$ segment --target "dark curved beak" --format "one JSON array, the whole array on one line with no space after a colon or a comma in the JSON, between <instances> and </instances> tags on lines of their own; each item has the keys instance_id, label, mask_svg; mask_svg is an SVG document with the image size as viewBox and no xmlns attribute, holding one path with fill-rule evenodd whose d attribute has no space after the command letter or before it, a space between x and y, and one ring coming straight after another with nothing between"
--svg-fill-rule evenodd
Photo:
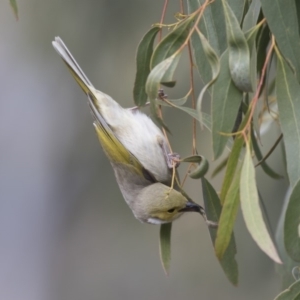
<instances>
[{"instance_id":1,"label":"dark curved beak","mask_svg":"<svg viewBox=\"0 0 300 300\"><path fill-rule=\"evenodd\" d=\"M196 203L189 201L187 201L186 206L182 209L178 211L181 212L197 212L201 214L201 215L205 214L204 208Z\"/></svg>"}]
</instances>

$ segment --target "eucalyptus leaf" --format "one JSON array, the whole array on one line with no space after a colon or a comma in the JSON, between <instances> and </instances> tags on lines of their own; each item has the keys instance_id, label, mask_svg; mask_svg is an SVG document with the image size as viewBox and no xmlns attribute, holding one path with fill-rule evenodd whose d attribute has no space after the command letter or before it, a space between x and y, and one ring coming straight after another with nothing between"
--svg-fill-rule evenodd
<instances>
[{"instance_id":1,"label":"eucalyptus leaf","mask_svg":"<svg viewBox=\"0 0 300 300\"><path fill-rule=\"evenodd\" d=\"M291 65L296 74L298 82L300 78L300 42L299 31L295 28L299 28L296 5L294 0L261 0L261 2L263 13L266 18L271 31L275 38L279 48L283 55L288 61Z\"/></svg>"},{"instance_id":2,"label":"eucalyptus leaf","mask_svg":"<svg viewBox=\"0 0 300 300\"><path fill-rule=\"evenodd\" d=\"M219 59L217 55L213 49L209 44L207 40L204 35L200 32L199 31L199 36L201 41L204 52L209 63L211 68L212 76L211 80L203 87L198 98L197 105L197 109L200 115L200 124L201 122L201 111L202 113L201 107L203 98L205 93L208 89L216 80L219 74L220 70L220 64Z\"/></svg>"},{"instance_id":3,"label":"eucalyptus leaf","mask_svg":"<svg viewBox=\"0 0 300 300\"><path fill-rule=\"evenodd\" d=\"M209 43L213 48L219 57L224 52L227 47L226 32L225 20L222 2L219 0L218 1L214 1L208 6L206 8L200 21L199 30L200 28L201 33L205 35L209 42ZM188 12L189 14L193 12L201 6L206 0L188 0L187 2ZM196 46L192 43L194 48ZM211 79L211 76L207 77ZM200 57L201 61L201 55Z\"/></svg>"},{"instance_id":4,"label":"eucalyptus leaf","mask_svg":"<svg viewBox=\"0 0 300 300\"><path fill-rule=\"evenodd\" d=\"M171 257L171 235L172 223L168 223L166 224L162 224L160 228L160 243L159 245L161 262L164 270L167 275L169 274Z\"/></svg>"},{"instance_id":5,"label":"eucalyptus leaf","mask_svg":"<svg viewBox=\"0 0 300 300\"><path fill-rule=\"evenodd\" d=\"M246 39L244 34L240 27L239 23L229 5L226 0L222 0L225 16L226 23L227 37L229 56L229 64L230 72L232 79L235 84L240 90L244 92L248 92L252 91L252 88L250 72L250 53Z\"/></svg>"},{"instance_id":6,"label":"eucalyptus leaf","mask_svg":"<svg viewBox=\"0 0 300 300\"><path fill-rule=\"evenodd\" d=\"M245 6L246 2L246 0L227 0L229 5L231 8L236 17L236 18L240 24L242 24L241 23L243 16Z\"/></svg>"},{"instance_id":7,"label":"eucalyptus leaf","mask_svg":"<svg viewBox=\"0 0 300 300\"><path fill-rule=\"evenodd\" d=\"M240 180L241 168L238 169L226 195L221 214L215 244L215 248L216 254L219 259L222 259L225 252L229 244L233 230L234 225L236 218L239 205L239 192Z\"/></svg>"},{"instance_id":8,"label":"eucalyptus leaf","mask_svg":"<svg viewBox=\"0 0 300 300\"><path fill-rule=\"evenodd\" d=\"M290 287L279 294L274 300L299 300L300 298L300 281L295 281Z\"/></svg>"},{"instance_id":9,"label":"eucalyptus leaf","mask_svg":"<svg viewBox=\"0 0 300 300\"><path fill-rule=\"evenodd\" d=\"M181 159L180 161L183 162L197 163L198 165L194 170L189 173L189 177L196 179L202 178L207 172L209 168L209 164L207 159L203 156L199 155L194 155L189 157Z\"/></svg>"},{"instance_id":10,"label":"eucalyptus leaf","mask_svg":"<svg viewBox=\"0 0 300 300\"><path fill-rule=\"evenodd\" d=\"M191 43L195 64L202 81L206 84L211 78L211 68L207 60L202 58L205 57L205 53L198 32L195 31L192 35L191 38ZM191 13L198 9L202 4L203 1L197 0L189 0L187 1L188 9L188 13ZM210 8L208 7L205 9L207 10ZM206 32L205 27L203 30Z\"/></svg>"},{"instance_id":11,"label":"eucalyptus leaf","mask_svg":"<svg viewBox=\"0 0 300 300\"><path fill-rule=\"evenodd\" d=\"M150 73L147 79L146 86L146 92L148 95L150 102L150 109L153 116L156 121L168 131L169 131L167 127L159 117L157 113L157 104L156 100L161 81L171 81L174 73L179 61L181 53L177 53L166 59L157 65Z\"/></svg>"},{"instance_id":12,"label":"eucalyptus leaf","mask_svg":"<svg viewBox=\"0 0 300 300\"><path fill-rule=\"evenodd\" d=\"M222 205L224 204L228 191L231 185L235 174L239 159L240 155L240 153L244 144L244 140L243 136L237 136L234 141L232 149L228 159L227 164L226 170L222 186L220 194L220 197Z\"/></svg>"},{"instance_id":13,"label":"eucalyptus leaf","mask_svg":"<svg viewBox=\"0 0 300 300\"><path fill-rule=\"evenodd\" d=\"M280 123L283 135L287 162L287 170L291 186L294 186L300 177L300 86L289 66L277 50L277 56L278 60L277 64L276 81L276 92Z\"/></svg>"},{"instance_id":14,"label":"eucalyptus leaf","mask_svg":"<svg viewBox=\"0 0 300 300\"><path fill-rule=\"evenodd\" d=\"M181 23L173 30L158 44L153 53L150 65L152 69L153 68L169 57L175 54L186 41L189 33L189 29L191 24L195 19L196 15L194 14L181 21Z\"/></svg>"},{"instance_id":15,"label":"eucalyptus leaf","mask_svg":"<svg viewBox=\"0 0 300 300\"><path fill-rule=\"evenodd\" d=\"M267 52L267 49L270 42L270 38L271 34L268 26L266 25L265 24L262 28L262 30L258 33L257 44L257 69L258 73L261 73L265 60Z\"/></svg>"},{"instance_id":16,"label":"eucalyptus leaf","mask_svg":"<svg viewBox=\"0 0 300 300\"><path fill-rule=\"evenodd\" d=\"M215 190L211 184L203 177L201 180L202 184L202 189L206 212L208 220L210 220L214 222L218 222L221 212L222 207L218 196ZM234 235L232 234L229 244L221 260L219 260L222 268L230 282L235 285L239 284L238 283L238 266L236 260L235 261L236 249ZM213 245L215 245L216 235L216 228L209 228L209 230Z\"/></svg>"},{"instance_id":17,"label":"eucalyptus leaf","mask_svg":"<svg viewBox=\"0 0 300 300\"><path fill-rule=\"evenodd\" d=\"M212 73L211 68L207 59L203 59L204 56L205 58L205 53L201 42L199 34L196 32L194 32L191 37L191 42L194 59L196 67L201 79L205 84L211 80Z\"/></svg>"},{"instance_id":18,"label":"eucalyptus leaf","mask_svg":"<svg viewBox=\"0 0 300 300\"><path fill-rule=\"evenodd\" d=\"M228 136L221 134L224 133L231 133L235 123L236 118L242 99L242 93L235 85L232 80L230 76L228 59L230 54L226 50L221 57L220 64L220 74L215 82L212 87L212 103L211 107L212 125L212 139L214 159L216 159L222 154L228 140Z\"/></svg>"},{"instance_id":19,"label":"eucalyptus leaf","mask_svg":"<svg viewBox=\"0 0 300 300\"><path fill-rule=\"evenodd\" d=\"M228 160L228 156L224 158L213 171L211 175L211 178L213 178L218 174L226 167Z\"/></svg>"},{"instance_id":20,"label":"eucalyptus leaf","mask_svg":"<svg viewBox=\"0 0 300 300\"><path fill-rule=\"evenodd\" d=\"M248 31L251 28L256 25L260 13L261 7L261 5L260 0L252 0L252 1L244 18L243 24L242 28L244 32Z\"/></svg>"},{"instance_id":21,"label":"eucalyptus leaf","mask_svg":"<svg viewBox=\"0 0 300 300\"><path fill-rule=\"evenodd\" d=\"M183 111L188 114L195 119L199 121L200 121L199 115L197 111L194 109L189 107L181 106L178 105L178 106L172 102L169 103L164 101L159 100L156 102L160 105L165 106L178 108L178 109ZM202 112L202 124L210 131L212 131L211 123L211 119L210 115L206 114L207 113Z\"/></svg>"},{"instance_id":22,"label":"eucalyptus leaf","mask_svg":"<svg viewBox=\"0 0 300 300\"><path fill-rule=\"evenodd\" d=\"M295 261L300 262L300 204L299 206L300 200L300 179L295 185L292 191L286 212L284 224L284 242L286 250L290 257Z\"/></svg>"},{"instance_id":23,"label":"eucalyptus leaf","mask_svg":"<svg viewBox=\"0 0 300 300\"><path fill-rule=\"evenodd\" d=\"M299 264L291 259L291 258L288 254L285 248L284 241L284 224L286 213L287 208L290 198L291 193L291 189L290 187L286 194L280 216L276 231L276 242L280 256L283 262L282 266L276 264L276 270L280 275L282 279L282 286L284 289L291 285L294 281L294 280L292 272L293 268Z\"/></svg>"},{"instance_id":24,"label":"eucalyptus leaf","mask_svg":"<svg viewBox=\"0 0 300 300\"><path fill-rule=\"evenodd\" d=\"M280 259L274 244L270 236L264 221L261 209L259 205L259 198L256 185L255 176L255 170L252 159L251 154L250 146L248 145L244 160L241 173L240 186L240 198L242 211L246 225L252 237L259 247L272 259L277 263L282 264L281 259Z\"/></svg>"},{"instance_id":25,"label":"eucalyptus leaf","mask_svg":"<svg viewBox=\"0 0 300 300\"><path fill-rule=\"evenodd\" d=\"M283 178L282 177L282 176L275 172L266 162L267 161L263 161L260 165L266 174L275 179ZM253 129L251 131L251 137L253 145L253 150L254 148L255 155L258 160L259 161L263 159L263 156L261 152L257 141L254 134Z\"/></svg>"},{"instance_id":26,"label":"eucalyptus leaf","mask_svg":"<svg viewBox=\"0 0 300 300\"><path fill-rule=\"evenodd\" d=\"M161 28L157 26L150 29L145 35L140 42L137 50L136 59L136 69L137 67L136 73L133 94L134 101L137 106L142 106L146 103L148 97L145 88L147 78L150 72L150 62L153 51L153 46L155 38L160 29Z\"/></svg>"}]
</instances>

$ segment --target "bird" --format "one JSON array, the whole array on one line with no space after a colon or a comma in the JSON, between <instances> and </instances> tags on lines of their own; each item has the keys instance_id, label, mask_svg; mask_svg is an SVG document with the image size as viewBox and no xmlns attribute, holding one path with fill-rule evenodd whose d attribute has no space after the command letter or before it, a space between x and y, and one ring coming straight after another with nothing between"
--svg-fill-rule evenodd
<instances>
[{"instance_id":1,"label":"bird","mask_svg":"<svg viewBox=\"0 0 300 300\"><path fill-rule=\"evenodd\" d=\"M159 127L147 115L136 108L132 109L124 108L108 95L96 89L84 73L60 37L56 37L52 43L54 48L67 66L73 77L87 96L90 109L94 118L94 127L100 143L113 168L117 183L124 198L136 218L143 223L156 224L163 224L172 222L186 212L199 212L206 220L204 208L190 199L181 189L177 190L172 185L173 164L171 152L166 138Z\"/></svg>"}]
</instances>

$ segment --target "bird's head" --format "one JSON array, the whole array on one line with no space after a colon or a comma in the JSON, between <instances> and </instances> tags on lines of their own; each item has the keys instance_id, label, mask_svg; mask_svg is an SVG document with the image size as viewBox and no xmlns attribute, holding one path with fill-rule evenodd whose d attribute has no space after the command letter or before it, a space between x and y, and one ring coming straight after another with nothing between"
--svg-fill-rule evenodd
<instances>
[{"instance_id":1,"label":"bird's head","mask_svg":"<svg viewBox=\"0 0 300 300\"><path fill-rule=\"evenodd\" d=\"M137 219L141 220L143 222L154 224L162 224L172 222L180 216L185 212L197 212L203 214L204 210L201 206L195 203L190 201L183 195L179 192L161 183L154 183L142 189L137 198L134 204L133 211Z\"/></svg>"}]
</instances>

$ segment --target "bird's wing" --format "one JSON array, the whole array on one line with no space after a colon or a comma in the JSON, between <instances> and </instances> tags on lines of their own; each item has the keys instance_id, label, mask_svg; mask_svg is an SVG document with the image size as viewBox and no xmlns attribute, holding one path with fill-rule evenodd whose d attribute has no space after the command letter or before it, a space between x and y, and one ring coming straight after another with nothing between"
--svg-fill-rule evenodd
<instances>
[{"instance_id":1,"label":"bird's wing","mask_svg":"<svg viewBox=\"0 0 300 300\"><path fill-rule=\"evenodd\" d=\"M106 154L111 161L120 164L132 166L137 174L138 174L149 180L154 178L143 166L137 158L129 151L124 146L117 138L99 111L99 102L97 98L96 91L94 87L64 43L61 38L57 37L52 43L54 48L63 60L76 81L88 97L88 103L95 119L94 125L100 142Z\"/></svg>"}]
</instances>

